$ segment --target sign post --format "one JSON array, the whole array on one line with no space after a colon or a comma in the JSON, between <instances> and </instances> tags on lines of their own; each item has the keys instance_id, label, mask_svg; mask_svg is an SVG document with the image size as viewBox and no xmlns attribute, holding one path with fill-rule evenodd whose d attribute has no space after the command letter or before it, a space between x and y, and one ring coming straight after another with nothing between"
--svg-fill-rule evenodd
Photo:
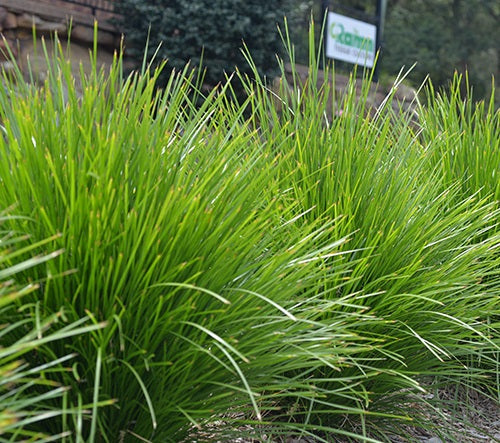
<instances>
[{"instance_id":1,"label":"sign post","mask_svg":"<svg viewBox=\"0 0 500 443\"><path fill-rule=\"evenodd\" d=\"M375 25L364 22L331 12L329 11L327 21L327 30L326 53L327 57L371 68L373 67L376 53L376 41L377 29Z\"/></svg>"},{"instance_id":2,"label":"sign post","mask_svg":"<svg viewBox=\"0 0 500 443\"><path fill-rule=\"evenodd\" d=\"M326 17L325 30L325 53L326 57L370 68L374 67L376 55L381 46L381 35L387 0L376 0L376 15L370 15L362 11L335 3L336 9L344 10L356 16L361 16L362 20L339 14L330 10L331 1L327 0L321 0L322 9ZM376 65L373 78L376 82L379 73Z\"/></svg>"}]
</instances>

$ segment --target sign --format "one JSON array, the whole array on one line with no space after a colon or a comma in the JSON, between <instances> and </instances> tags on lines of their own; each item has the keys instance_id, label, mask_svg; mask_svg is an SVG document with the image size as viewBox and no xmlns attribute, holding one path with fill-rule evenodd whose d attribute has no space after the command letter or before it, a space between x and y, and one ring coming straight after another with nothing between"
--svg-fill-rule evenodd
<instances>
[{"instance_id":1,"label":"sign","mask_svg":"<svg viewBox=\"0 0 500 443\"><path fill-rule=\"evenodd\" d=\"M329 12L327 22L326 53L327 57L352 63L367 67L373 67L376 53L376 35L377 31L375 25L367 23L334 13Z\"/></svg>"}]
</instances>

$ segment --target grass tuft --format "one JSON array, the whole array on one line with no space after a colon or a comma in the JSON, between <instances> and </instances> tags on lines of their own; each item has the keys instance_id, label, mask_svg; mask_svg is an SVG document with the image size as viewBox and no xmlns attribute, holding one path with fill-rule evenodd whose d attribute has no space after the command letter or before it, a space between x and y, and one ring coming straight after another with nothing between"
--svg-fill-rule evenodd
<instances>
[{"instance_id":1,"label":"grass tuft","mask_svg":"<svg viewBox=\"0 0 500 443\"><path fill-rule=\"evenodd\" d=\"M66 409L82 411L70 420L64 413L41 425L46 434L73 429L65 441L78 441L77 434L90 441L176 441L228 439L237 435L313 435L321 442L338 437L375 442L411 420L430 428L434 425L413 406L434 385L460 385L498 395L499 189L498 112L491 106L461 100L459 77L446 95L432 96L411 117L391 106L392 96L374 113L367 104L371 74L366 74L359 94L354 76L342 97L335 92L333 71L318 75L320 61L311 31L309 79L303 84L294 70L288 83L283 65L278 89L269 87L263 79L238 76L249 96L244 103L236 104L230 79L200 100L201 88L189 67L171 76L163 89L156 86L162 67L124 77L120 55L106 71L97 68L94 54L92 75L75 78L57 41L58 58L50 63L44 85L29 86L20 74L0 90L0 116L4 131L0 143L0 207L14 205L22 217L7 220L10 231L30 232L39 267L14 267L26 281L44 281L23 299L50 316L62 307L69 322L88 317L95 324L89 333L46 343L49 355L76 354L72 372L54 374L56 380L73 388L64 394ZM62 328L68 337L88 327ZM44 256L43 249L62 252ZM112 407L96 408L115 399ZM4 278L13 270L0 269Z\"/></svg>"}]
</instances>

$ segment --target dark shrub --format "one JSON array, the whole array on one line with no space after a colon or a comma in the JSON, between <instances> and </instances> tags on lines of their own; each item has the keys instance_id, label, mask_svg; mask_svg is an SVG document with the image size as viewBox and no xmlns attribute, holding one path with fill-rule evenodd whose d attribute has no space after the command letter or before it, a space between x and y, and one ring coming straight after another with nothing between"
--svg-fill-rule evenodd
<instances>
[{"instance_id":1,"label":"dark shrub","mask_svg":"<svg viewBox=\"0 0 500 443\"><path fill-rule=\"evenodd\" d=\"M166 74L172 69L182 69L189 60L193 66L199 66L201 60L206 71L204 82L210 85L215 85L235 70L236 65L240 71L250 73L250 69L241 51L244 41L251 53L254 61L261 75L271 76L276 73L277 66L275 54L279 52L282 46L277 26L290 11L289 0L123 0L118 3L117 10L123 15L120 25L126 36L127 52L139 61L143 58L145 41L150 32L148 56L152 57L161 41L161 46L157 55L157 60L168 59Z\"/></svg>"}]
</instances>

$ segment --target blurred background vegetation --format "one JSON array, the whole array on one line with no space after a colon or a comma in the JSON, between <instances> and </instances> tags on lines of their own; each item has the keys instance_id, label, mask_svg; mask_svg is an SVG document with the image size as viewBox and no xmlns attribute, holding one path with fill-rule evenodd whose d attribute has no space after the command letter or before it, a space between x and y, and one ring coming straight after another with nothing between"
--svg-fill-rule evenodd
<instances>
[{"instance_id":1,"label":"blurred background vegetation","mask_svg":"<svg viewBox=\"0 0 500 443\"><path fill-rule=\"evenodd\" d=\"M271 77L277 72L276 53L280 53L282 46L277 26L283 24L283 16L287 16L289 28L296 51L297 62L307 64L308 54L307 29L311 15L318 24L322 22L321 0L215 0L120 0L118 10L124 15L120 25L127 36L128 51L140 62L144 49L144 43L149 33L150 42L148 55L152 56L161 41L157 59L168 58L170 68L181 69L189 59L195 67L202 62L206 70L205 83L213 85L224 79L224 74L233 72L235 65L244 72L251 72L239 49L245 40L260 73ZM490 95L492 88L492 75L498 80L500 39L496 38L500 19L500 3L495 0L388 0L380 64L380 78L382 83L389 83L405 65L406 69L417 63L408 77L413 86L419 86L429 75L436 87L447 86L455 71L468 74L469 82L473 89L474 99L480 99ZM371 13L375 11L376 0L343 0L330 2L330 8L335 11L340 5ZM353 66L336 61L337 72L347 72Z\"/></svg>"}]
</instances>

